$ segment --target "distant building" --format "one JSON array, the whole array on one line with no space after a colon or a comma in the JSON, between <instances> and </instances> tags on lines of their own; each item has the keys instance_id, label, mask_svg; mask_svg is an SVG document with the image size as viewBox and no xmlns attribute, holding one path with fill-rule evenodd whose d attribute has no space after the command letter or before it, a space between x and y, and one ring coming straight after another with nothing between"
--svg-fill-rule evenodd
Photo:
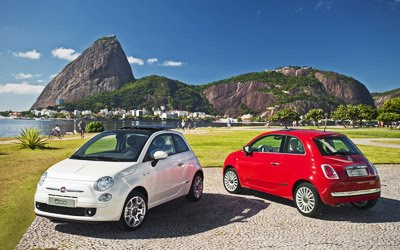
<instances>
[{"instance_id":1,"label":"distant building","mask_svg":"<svg viewBox=\"0 0 400 250\"><path fill-rule=\"evenodd\" d=\"M73 114L75 115L73 116L80 117L81 115L81 111L78 110L74 110Z\"/></svg>"},{"instance_id":2,"label":"distant building","mask_svg":"<svg viewBox=\"0 0 400 250\"><path fill-rule=\"evenodd\" d=\"M92 111L90 110L84 110L84 112L83 110L81 114L84 115L91 115L92 113Z\"/></svg>"}]
</instances>

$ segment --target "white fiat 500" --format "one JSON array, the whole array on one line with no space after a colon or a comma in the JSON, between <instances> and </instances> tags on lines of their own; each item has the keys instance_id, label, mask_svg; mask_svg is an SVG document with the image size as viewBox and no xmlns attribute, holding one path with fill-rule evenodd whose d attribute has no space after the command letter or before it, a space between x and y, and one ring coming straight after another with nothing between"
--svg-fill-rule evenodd
<instances>
[{"instance_id":1,"label":"white fiat 500","mask_svg":"<svg viewBox=\"0 0 400 250\"><path fill-rule=\"evenodd\" d=\"M52 166L42 175L38 184L34 199L35 213L40 216L56 219L82 221L118 221L126 230L134 230L142 225L148 209L185 195L192 201L197 201L201 198L203 190L203 172L197 158L181 133L170 130L166 127L155 127L137 126L135 127L127 127L117 130L103 132L94 137L77 150L71 157Z\"/></svg>"}]
</instances>

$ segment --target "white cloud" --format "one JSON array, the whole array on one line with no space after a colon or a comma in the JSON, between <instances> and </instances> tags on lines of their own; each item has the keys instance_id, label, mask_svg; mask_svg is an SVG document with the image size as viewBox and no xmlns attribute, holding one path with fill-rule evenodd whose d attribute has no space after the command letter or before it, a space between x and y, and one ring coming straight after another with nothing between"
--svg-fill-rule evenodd
<instances>
[{"instance_id":1,"label":"white cloud","mask_svg":"<svg viewBox=\"0 0 400 250\"><path fill-rule=\"evenodd\" d=\"M165 61L160 65L170 67L176 67L183 66L185 63L186 65L186 63L178 61L173 61L167 60L169 61Z\"/></svg>"},{"instance_id":2,"label":"white cloud","mask_svg":"<svg viewBox=\"0 0 400 250\"><path fill-rule=\"evenodd\" d=\"M26 58L36 60L40 58L41 54L42 53L37 52L36 49L32 49L34 50L23 52L13 52L13 55L17 57Z\"/></svg>"},{"instance_id":3,"label":"white cloud","mask_svg":"<svg viewBox=\"0 0 400 250\"><path fill-rule=\"evenodd\" d=\"M13 74L13 76L17 79L27 79L35 77L39 77L42 75L38 74L29 74L23 73L19 73L17 74Z\"/></svg>"},{"instance_id":4,"label":"white cloud","mask_svg":"<svg viewBox=\"0 0 400 250\"><path fill-rule=\"evenodd\" d=\"M75 60L76 58L80 56L80 53L77 52L73 49L60 47L60 48L55 49L51 51L52 55L57 58L66 60L71 61Z\"/></svg>"},{"instance_id":5,"label":"white cloud","mask_svg":"<svg viewBox=\"0 0 400 250\"><path fill-rule=\"evenodd\" d=\"M18 79L28 79L33 77L33 76L32 74L18 73L19 74L14 74L15 78Z\"/></svg>"},{"instance_id":6,"label":"white cloud","mask_svg":"<svg viewBox=\"0 0 400 250\"><path fill-rule=\"evenodd\" d=\"M39 79L38 81L37 79L37 83L44 83L44 80Z\"/></svg>"},{"instance_id":7,"label":"white cloud","mask_svg":"<svg viewBox=\"0 0 400 250\"><path fill-rule=\"evenodd\" d=\"M131 56L128 56L127 58L129 63L132 64L143 65L144 63L144 61L143 60L139 58L135 58Z\"/></svg>"},{"instance_id":8,"label":"white cloud","mask_svg":"<svg viewBox=\"0 0 400 250\"><path fill-rule=\"evenodd\" d=\"M12 83L0 84L0 93L4 93L23 94L40 94L43 90L45 86L37 85L32 85L27 82L22 82L24 83Z\"/></svg>"},{"instance_id":9,"label":"white cloud","mask_svg":"<svg viewBox=\"0 0 400 250\"><path fill-rule=\"evenodd\" d=\"M157 63L158 61L158 59L156 58L149 58L148 60L147 58L147 63L150 64Z\"/></svg>"},{"instance_id":10,"label":"white cloud","mask_svg":"<svg viewBox=\"0 0 400 250\"><path fill-rule=\"evenodd\" d=\"M314 8L315 10L324 9L322 8L329 10L331 9L333 4L333 0L319 0L315 6Z\"/></svg>"},{"instance_id":11,"label":"white cloud","mask_svg":"<svg viewBox=\"0 0 400 250\"><path fill-rule=\"evenodd\" d=\"M58 75L59 74L52 74L48 77L51 79L52 79Z\"/></svg>"}]
</instances>

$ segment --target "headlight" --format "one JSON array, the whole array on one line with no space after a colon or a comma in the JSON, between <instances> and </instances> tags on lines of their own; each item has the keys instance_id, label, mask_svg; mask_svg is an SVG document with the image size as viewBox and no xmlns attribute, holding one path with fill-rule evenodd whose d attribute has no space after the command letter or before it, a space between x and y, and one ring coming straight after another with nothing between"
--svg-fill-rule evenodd
<instances>
[{"instance_id":1,"label":"headlight","mask_svg":"<svg viewBox=\"0 0 400 250\"><path fill-rule=\"evenodd\" d=\"M94 188L98 191L104 191L110 188L114 183L114 182L113 178L109 176L104 176L106 177L102 177L95 182Z\"/></svg>"},{"instance_id":2,"label":"headlight","mask_svg":"<svg viewBox=\"0 0 400 250\"><path fill-rule=\"evenodd\" d=\"M46 172L40 177L39 184L41 186L43 184L47 176L47 172Z\"/></svg>"}]
</instances>

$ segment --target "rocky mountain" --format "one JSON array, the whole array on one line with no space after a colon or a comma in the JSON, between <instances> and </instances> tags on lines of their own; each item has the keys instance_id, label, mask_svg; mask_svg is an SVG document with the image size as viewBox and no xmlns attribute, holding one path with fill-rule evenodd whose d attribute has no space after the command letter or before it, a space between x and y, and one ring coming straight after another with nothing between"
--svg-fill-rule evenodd
<instances>
[{"instance_id":1,"label":"rocky mountain","mask_svg":"<svg viewBox=\"0 0 400 250\"><path fill-rule=\"evenodd\" d=\"M47 85L32 107L32 109L43 108L50 106L55 106L55 102L57 98L63 99L65 103L75 103L86 97L97 95L101 93L113 91L121 87L125 84L134 80L134 77L126 56L119 42L115 36L108 36L97 40L76 59L70 63L55 77Z\"/></svg>"},{"instance_id":2,"label":"rocky mountain","mask_svg":"<svg viewBox=\"0 0 400 250\"><path fill-rule=\"evenodd\" d=\"M284 67L276 70L244 74L227 79L199 86L191 85L159 76L149 76L125 85L117 90L84 99L77 103L76 108L98 110L105 107L131 109L165 106L169 109L176 109L192 111L196 111L233 116L237 116L249 113L265 116L270 116L273 112L285 108L291 108L304 115L310 108L321 108L328 113L341 104L365 104L375 106L368 90L363 84L352 78L334 72L317 70L312 68L298 68Z\"/></svg>"},{"instance_id":3,"label":"rocky mountain","mask_svg":"<svg viewBox=\"0 0 400 250\"><path fill-rule=\"evenodd\" d=\"M399 88L389 91L377 93L373 93L371 94L375 102L375 104L377 107L381 107L385 101L398 97L400 97L400 88Z\"/></svg>"},{"instance_id":4,"label":"rocky mountain","mask_svg":"<svg viewBox=\"0 0 400 250\"><path fill-rule=\"evenodd\" d=\"M307 67L284 67L272 71L260 72L246 74L208 84L203 87L203 94L216 110L231 116L236 116L246 112L252 111L255 113L270 116L274 111L286 108L292 108L302 114L306 113L310 108L321 108L328 112L334 109L340 104L358 104L363 103L371 106L375 106L374 102L367 88L360 82L352 78L333 72L319 70Z\"/></svg>"}]
</instances>

